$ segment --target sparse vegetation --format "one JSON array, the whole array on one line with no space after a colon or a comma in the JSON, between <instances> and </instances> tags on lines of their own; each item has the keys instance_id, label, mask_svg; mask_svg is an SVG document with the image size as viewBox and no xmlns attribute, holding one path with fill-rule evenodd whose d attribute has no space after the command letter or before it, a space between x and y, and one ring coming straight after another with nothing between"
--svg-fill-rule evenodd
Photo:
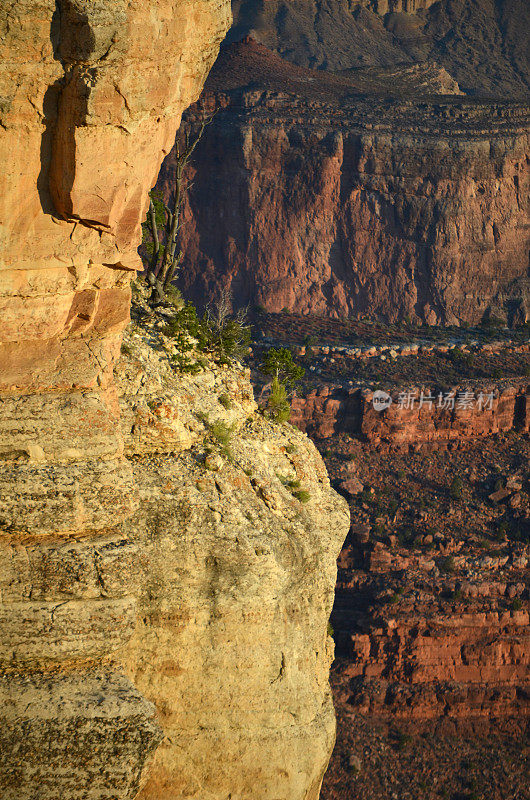
<instances>
[{"instance_id":1,"label":"sparse vegetation","mask_svg":"<svg viewBox=\"0 0 530 800\"><path fill-rule=\"evenodd\" d=\"M204 117L196 134L192 137L189 132L185 132L183 138L177 138L175 145L175 177L174 190L170 200L167 204L160 193L155 190L151 190L147 218L142 227L142 243L149 259L145 275L152 290L150 302L155 305L163 303L167 300L168 290L179 269L183 256L182 251L177 248L178 234L181 227L181 213L184 195L188 187L185 176L185 172L195 149L203 134L206 127L214 117Z\"/></svg>"},{"instance_id":2,"label":"sparse vegetation","mask_svg":"<svg viewBox=\"0 0 530 800\"><path fill-rule=\"evenodd\" d=\"M283 423L289 420L291 408L287 395L287 391L284 385L275 377L273 380L270 393L265 411L265 415L273 421L279 423Z\"/></svg>"},{"instance_id":3,"label":"sparse vegetation","mask_svg":"<svg viewBox=\"0 0 530 800\"><path fill-rule=\"evenodd\" d=\"M217 304L208 309L201 319L192 303L185 303L175 314L164 330L165 335L172 339L177 351L171 358L180 372L198 372L201 368L201 361L193 356L197 352L208 354L220 364L228 364L235 360L240 360L247 351L250 340L250 330L244 323L244 314L240 313L234 318L230 316L229 308L230 298L224 295Z\"/></svg>"},{"instance_id":4,"label":"sparse vegetation","mask_svg":"<svg viewBox=\"0 0 530 800\"><path fill-rule=\"evenodd\" d=\"M229 425L222 421L217 421L212 424L210 430L211 434L214 439L219 445L221 449L228 450L234 430L234 425Z\"/></svg>"},{"instance_id":5,"label":"sparse vegetation","mask_svg":"<svg viewBox=\"0 0 530 800\"><path fill-rule=\"evenodd\" d=\"M305 504L305 503L309 502L311 496L309 492L304 489L300 489L292 492L294 497L300 502Z\"/></svg>"},{"instance_id":6,"label":"sparse vegetation","mask_svg":"<svg viewBox=\"0 0 530 800\"><path fill-rule=\"evenodd\" d=\"M228 394L226 393L222 393L218 398L219 402L224 408L228 410L232 408L233 404Z\"/></svg>"},{"instance_id":7,"label":"sparse vegetation","mask_svg":"<svg viewBox=\"0 0 530 800\"><path fill-rule=\"evenodd\" d=\"M459 500L462 498L463 490L464 486L463 481L459 476L455 476L451 482L449 489L449 494L452 500Z\"/></svg>"},{"instance_id":8,"label":"sparse vegetation","mask_svg":"<svg viewBox=\"0 0 530 800\"><path fill-rule=\"evenodd\" d=\"M289 489L292 495L300 502L305 504L305 503L309 502L311 496L309 492L301 487L301 483L298 478L292 479L287 478L282 476L278 476L280 481L285 487Z\"/></svg>"},{"instance_id":9,"label":"sparse vegetation","mask_svg":"<svg viewBox=\"0 0 530 800\"><path fill-rule=\"evenodd\" d=\"M449 574L453 574L456 570L454 557L448 556L441 562L440 567L440 571Z\"/></svg>"},{"instance_id":10,"label":"sparse vegetation","mask_svg":"<svg viewBox=\"0 0 530 800\"><path fill-rule=\"evenodd\" d=\"M204 414L200 417L208 432L208 440L212 447L206 447L206 453L211 452L213 446L217 449L221 455L225 457L229 462L233 460L232 446L232 441L236 426L235 423L229 424L221 420L210 422Z\"/></svg>"}]
</instances>

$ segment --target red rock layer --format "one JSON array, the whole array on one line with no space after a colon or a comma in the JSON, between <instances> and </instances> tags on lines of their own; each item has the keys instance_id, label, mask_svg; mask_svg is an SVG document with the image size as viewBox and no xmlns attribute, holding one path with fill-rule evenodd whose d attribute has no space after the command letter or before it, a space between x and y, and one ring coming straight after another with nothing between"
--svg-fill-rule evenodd
<instances>
[{"instance_id":1,"label":"red rock layer","mask_svg":"<svg viewBox=\"0 0 530 800\"><path fill-rule=\"evenodd\" d=\"M198 302L229 288L236 304L340 317L368 315L390 321L406 319L436 324L479 321L487 311L519 323L528 317L529 178L528 108L523 104L444 97L428 99L400 88L399 77L388 77L370 91L359 78L337 77L292 66L253 42L236 45L222 55L208 85L210 90L188 120L192 128L202 113L219 109L196 151L195 167L190 170L181 240L184 255L179 286ZM173 191L174 161L171 154L164 164L157 185L167 197ZM358 94L365 91L376 95L367 100Z\"/></svg>"},{"instance_id":2,"label":"red rock layer","mask_svg":"<svg viewBox=\"0 0 530 800\"><path fill-rule=\"evenodd\" d=\"M376 445L409 446L428 444L444 444L507 431L513 428L524 431L530 430L530 386L526 384L500 387L490 386L453 388L450 393L455 397L454 406L443 407L445 395L427 389L417 388L392 392L392 404L385 410L379 411L374 408L374 392L367 390L334 388L326 385L304 397L293 397L291 422L315 438L326 438L340 432L355 434Z\"/></svg>"}]
</instances>

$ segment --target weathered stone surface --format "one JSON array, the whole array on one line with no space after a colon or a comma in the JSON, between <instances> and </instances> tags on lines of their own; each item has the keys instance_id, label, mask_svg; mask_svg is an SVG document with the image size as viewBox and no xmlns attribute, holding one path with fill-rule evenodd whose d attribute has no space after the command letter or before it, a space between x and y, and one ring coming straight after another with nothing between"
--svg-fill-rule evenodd
<instances>
[{"instance_id":1,"label":"weathered stone surface","mask_svg":"<svg viewBox=\"0 0 530 800\"><path fill-rule=\"evenodd\" d=\"M137 611L137 552L118 527L134 511L137 494L120 432L118 406L112 380L123 329L129 320L130 280L138 261L139 225L161 160L174 139L183 109L196 98L231 18L226 0L162 0L158 3L105 0L9 0L0 7L0 158L3 180L0 199L0 529L1 596L0 673L2 685L0 795L7 800L38 798L132 800L142 783L144 769L162 734L151 704L142 697L115 660L133 634Z\"/></svg>"},{"instance_id":2,"label":"weathered stone surface","mask_svg":"<svg viewBox=\"0 0 530 800\"><path fill-rule=\"evenodd\" d=\"M208 365L192 378L176 374L170 360L174 346L153 327L133 327L117 367L118 399L113 374L129 312L129 284L140 221L161 154L173 138L182 107L195 97L228 19L226 4L164 2L151 14L149 5L97 2L27 5L27 16L1 12L17 72L6 72L5 154L19 137L27 148L7 176L4 246L0 285L3 307L0 448L1 605L0 672L5 689L0 746L5 753L1 790L7 800L29 800L39 794L51 800L208 799L316 800L334 739L334 716L327 677L333 646L325 630L331 608L337 553L349 525L346 505L332 492L323 463L306 436L290 427L274 427L257 413L247 372ZM217 452L212 426L218 420L231 430L230 449ZM283 483L278 474L300 479L309 498L304 504ZM21 55L33 52L38 70ZM44 119L36 113L46 94ZM229 396L229 409L218 400L221 394Z\"/></svg>"},{"instance_id":3,"label":"weathered stone surface","mask_svg":"<svg viewBox=\"0 0 530 800\"><path fill-rule=\"evenodd\" d=\"M399 446L434 444L444 445L452 441L464 441L514 429L528 431L530 424L530 388L523 378L518 384L499 386L485 384L453 387L454 407L446 406L424 386L393 392L391 405L383 411L375 410L373 403L373 392L359 389L329 388L293 399L291 421L301 429L318 438L326 438L340 432L354 433L375 444ZM422 397L432 397L432 401L419 403Z\"/></svg>"},{"instance_id":4,"label":"weathered stone surface","mask_svg":"<svg viewBox=\"0 0 530 800\"><path fill-rule=\"evenodd\" d=\"M108 670L86 671L81 668L74 673L50 674L35 673L24 675L6 673L0 679L0 694L2 710L2 723L0 727L0 784L4 800L32 800L36 797L68 797L74 800L113 800L117 797L133 800L142 781L141 768L150 757L160 737L153 706L145 700L127 679Z\"/></svg>"},{"instance_id":5,"label":"weathered stone surface","mask_svg":"<svg viewBox=\"0 0 530 800\"><path fill-rule=\"evenodd\" d=\"M427 718L439 716L445 708L450 717L486 717L515 714L524 717L530 710L524 700L524 687L527 683L529 662L529 620L527 611L478 613L464 612L457 616L448 617L441 614L423 618L411 610L407 616L381 620L381 628L351 637L351 664L348 668L348 675L355 679L351 685L354 690L350 701L362 714L390 715L402 718Z\"/></svg>"},{"instance_id":6,"label":"weathered stone surface","mask_svg":"<svg viewBox=\"0 0 530 800\"><path fill-rule=\"evenodd\" d=\"M155 703L166 738L158 751L141 798L241 798L316 800L334 738L334 718L327 677L333 646L325 630L331 607L337 553L348 527L347 505L332 491L322 462L310 440L290 426L271 426L257 411L245 370L210 367L193 376L178 376L169 365L170 340L157 349L147 346L140 328L126 338L126 354L116 369L122 399L124 436L140 493L140 507L124 528L138 549L141 589L137 628L127 652L129 675L144 695ZM213 423L223 423L231 429L229 458L207 432ZM280 478L297 478L310 497L306 504L297 499ZM218 400L229 396L229 408Z\"/></svg>"},{"instance_id":7,"label":"weathered stone surface","mask_svg":"<svg viewBox=\"0 0 530 800\"><path fill-rule=\"evenodd\" d=\"M336 72L370 66L389 68L435 60L457 79L466 92L507 97L525 95L530 87L529 65L527 56L529 44L530 10L526 0L513 0L509 3L500 3L496 0L356 0L267 0L267 4L255 0L234 0L234 24L228 39L236 41L249 34L293 63L303 66Z\"/></svg>"}]
</instances>

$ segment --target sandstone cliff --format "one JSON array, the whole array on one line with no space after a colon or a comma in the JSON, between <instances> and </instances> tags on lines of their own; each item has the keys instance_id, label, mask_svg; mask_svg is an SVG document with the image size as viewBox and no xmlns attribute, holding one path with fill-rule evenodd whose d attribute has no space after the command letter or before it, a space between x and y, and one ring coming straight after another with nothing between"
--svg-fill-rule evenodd
<instances>
[{"instance_id":1,"label":"sandstone cliff","mask_svg":"<svg viewBox=\"0 0 530 800\"><path fill-rule=\"evenodd\" d=\"M340 387L323 386L319 391L313 390L305 396L295 397L292 403L291 421L302 430L319 439L329 437L341 432L346 432L361 437L375 446L392 446L406 449L410 446L418 445L443 446L450 442L461 442L515 429L522 432L530 430L530 387L525 379L513 385L474 385L469 383L464 387L454 387L455 398L466 393L474 402L467 407L443 408L437 399L420 407L417 402L409 408L399 407L399 391L393 392L391 406L383 412L374 410L373 391L366 389L344 389ZM484 409L476 403L481 395L491 394L491 407ZM420 397L422 389L413 389L410 394ZM425 395L429 395L429 390L424 388Z\"/></svg>"},{"instance_id":2,"label":"sandstone cliff","mask_svg":"<svg viewBox=\"0 0 530 800\"><path fill-rule=\"evenodd\" d=\"M119 399L113 374L129 312L131 278L139 262L135 252L149 189L178 126L182 110L196 98L230 20L228 4L217 0L160 0L156 3L97 0L25 0L5 3L0 10L0 150L2 158L0 285L0 513L1 609L0 662L2 694L0 793L4 799L134 798L147 779L143 797L270 797L276 777L288 797L314 799L333 739L333 717L327 685L326 620L331 603L334 557L347 514L330 490L322 463L305 438L299 442L315 495L307 510L274 490L274 471L287 459L281 449L295 435L260 425L244 375L224 375L241 399L233 420L249 429L240 446L257 482L252 488L242 468L227 466L199 490L192 448L201 437L194 414L178 424L176 405L190 386L153 387L138 366L120 368L125 437L120 427ZM139 413L135 380L148 386L150 400L159 409L158 390L163 391L170 421L162 430L129 416ZM205 410L219 378L207 368L187 403ZM320 527L320 512L335 513L329 532ZM153 771L146 771L155 748L164 739ZM258 717L262 738L247 728Z\"/></svg>"},{"instance_id":3,"label":"sandstone cliff","mask_svg":"<svg viewBox=\"0 0 530 800\"><path fill-rule=\"evenodd\" d=\"M336 573L336 556L348 528L347 506L331 489L324 465L309 439L290 426L273 426L257 413L247 371L210 365L195 376L181 377L171 365L172 342L152 329L133 328L125 338L127 354L117 366L125 446L140 492L140 507L124 528L138 548L141 585L137 627L128 652L129 672L140 691L156 705L165 735L141 798L251 798L316 800L334 738L334 713L327 679L333 643L326 633ZM304 504L285 485L285 479L298 480L310 498ZM228 433L228 442L215 437L219 425ZM146 340L159 341L161 350L146 346Z\"/></svg>"},{"instance_id":4,"label":"sandstone cliff","mask_svg":"<svg viewBox=\"0 0 530 800\"><path fill-rule=\"evenodd\" d=\"M204 96L189 118L191 127L202 113L220 109L197 149L196 167L189 172L193 185L186 198L182 243L185 256L181 273L181 287L198 301L228 286L238 304L260 305L274 312L287 308L295 312L351 317L367 314L390 322L407 318L436 325L478 321L489 312L513 322L524 322L528 314L528 196L528 108L525 104L477 101L455 97L428 97L447 76L419 71L367 72L341 77L294 67L253 41L247 41L224 50L209 78ZM168 196L174 185L174 163L171 154L163 165L158 185Z\"/></svg>"}]
</instances>

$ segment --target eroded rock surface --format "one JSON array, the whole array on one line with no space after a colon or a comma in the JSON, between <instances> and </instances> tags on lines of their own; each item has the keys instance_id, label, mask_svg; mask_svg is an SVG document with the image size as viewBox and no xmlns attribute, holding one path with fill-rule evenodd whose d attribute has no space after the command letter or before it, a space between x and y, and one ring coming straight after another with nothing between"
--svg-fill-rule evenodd
<instances>
[{"instance_id":1,"label":"eroded rock surface","mask_svg":"<svg viewBox=\"0 0 530 800\"><path fill-rule=\"evenodd\" d=\"M128 651L128 671L139 690L155 704L165 736L140 798L246 798L316 800L334 739L334 714L327 681L333 645L325 630L333 599L337 553L348 529L347 505L331 490L322 460L310 440L291 426L273 426L257 413L247 371L211 365L194 376L176 375L168 357L174 345L156 330L133 327L124 340L127 353L117 366L124 437L140 494L139 509L124 527L130 539L138 547L141 590L137 626ZM308 494L307 502L300 502L284 483L296 479ZM161 349L147 346L146 338L160 342Z\"/></svg>"},{"instance_id":2,"label":"eroded rock surface","mask_svg":"<svg viewBox=\"0 0 530 800\"><path fill-rule=\"evenodd\" d=\"M530 78L527 54L529 45L530 9L526 0L395 0L271 0L266 3L255 0L233 0L234 24L228 38L236 41L249 34L293 63L318 69L337 71L368 66L398 66L437 61L455 78L466 92L502 96L522 96L528 92Z\"/></svg>"},{"instance_id":3,"label":"eroded rock surface","mask_svg":"<svg viewBox=\"0 0 530 800\"><path fill-rule=\"evenodd\" d=\"M175 373L156 328L135 329L114 376L130 305L130 281L136 266L140 221L163 154L172 145L182 110L195 99L230 21L228 4L215 0L144 2L41 1L3 4L1 13L1 150L5 183L2 191L0 377L0 681L2 697L0 792L4 800L130 800L140 798L316 800L334 739L334 716L327 679L332 650L326 633L335 577L335 558L349 522L345 504L332 492L323 463L305 436L290 428L275 428L258 416L246 374L205 364L197 377L185 379ZM204 442L212 435L203 414L226 418L233 436L233 458L214 452L203 464ZM285 488L276 472L298 473L311 497L305 506ZM222 390L232 411L217 401Z\"/></svg>"},{"instance_id":4,"label":"eroded rock surface","mask_svg":"<svg viewBox=\"0 0 530 800\"><path fill-rule=\"evenodd\" d=\"M0 558L2 562L2 757L1 792L5 800L41 797L130 798L138 792L145 764L162 735L153 708L112 661L134 632L136 587L127 565L132 546L119 527L137 504L130 463L124 458L112 372L129 312L131 273L138 262L135 252L147 194L164 153L172 141L183 109L195 99L230 21L227 3L162 1L158 4L75 0L4 2L0 11L0 150L2 165L0 264L0 485Z\"/></svg>"},{"instance_id":5,"label":"eroded rock surface","mask_svg":"<svg viewBox=\"0 0 530 800\"><path fill-rule=\"evenodd\" d=\"M376 446L408 447L418 445L442 445L456 441L460 443L477 438L511 430L526 431L530 428L530 388L524 380L515 385L469 385L451 388L448 401L440 391L437 395L426 387L401 389L393 392L391 405L383 411L374 409L374 392L367 389L349 389L325 387L293 399L291 421L299 428L318 438L326 438L342 432L359 436Z\"/></svg>"}]
</instances>

